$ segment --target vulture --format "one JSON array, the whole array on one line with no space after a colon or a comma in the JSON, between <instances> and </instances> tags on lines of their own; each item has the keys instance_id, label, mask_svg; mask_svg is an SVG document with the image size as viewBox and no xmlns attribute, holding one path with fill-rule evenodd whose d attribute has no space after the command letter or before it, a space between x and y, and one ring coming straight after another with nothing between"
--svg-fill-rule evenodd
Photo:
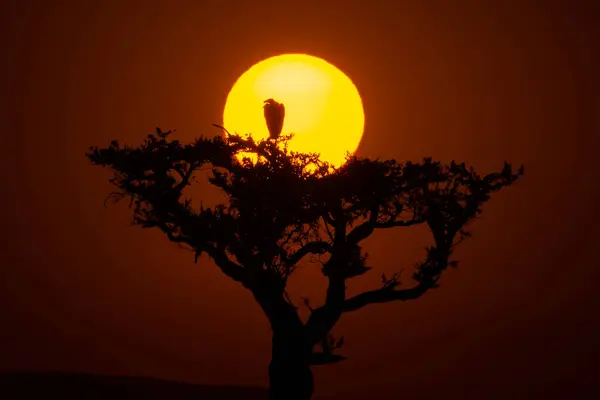
<instances>
[{"instance_id":1,"label":"vulture","mask_svg":"<svg viewBox=\"0 0 600 400\"><path fill-rule=\"evenodd\" d=\"M278 102L271 98L266 100L265 100L263 108L264 110L264 115L271 139L277 139L281 133L283 125L285 114L285 108L283 104Z\"/></svg>"}]
</instances>

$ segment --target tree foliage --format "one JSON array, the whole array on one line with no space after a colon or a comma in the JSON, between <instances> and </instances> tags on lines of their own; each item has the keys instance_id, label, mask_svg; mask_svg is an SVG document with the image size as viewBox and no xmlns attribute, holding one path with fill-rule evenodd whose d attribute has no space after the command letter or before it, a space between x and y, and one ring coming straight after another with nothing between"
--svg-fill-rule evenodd
<instances>
[{"instance_id":1,"label":"tree foliage","mask_svg":"<svg viewBox=\"0 0 600 400\"><path fill-rule=\"evenodd\" d=\"M289 136L259 142L234 135L199 138L189 145L170 138L172 133L158 130L137 147L123 146L115 141L105 148L92 147L87 155L93 164L111 168L113 175L110 180L117 190L110 196L116 199L129 199L133 212L133 222L144 228L159 228L171 241L188 246L197 255L208 254L225 274L250 289L277 330L281 310L291 303L285 292L286 283L302 259L310 254L319 255L321 271L329 282L325 303L313 311L302 327L307 349L320 343L323 353L312 353L311 364L319 364L340 360L334 357L322 358L342 343L329 337L329 332L343 313L359 309L369 304L417 298L437 285L443 271L457 263L450 258L456 245L470 234L465 230L468 223L481 213L483 205L493 193L515 182L523 173L523 166L516 171L506 162L501 171L481 176L463 163L442 164L427 157L418 163L350 157L342 167L335 168L319 160L318 155L292 153L286 146ZM345 282L370 270L360 243L376 230L412 226L426 223L432 233L434 243L427 250L424 260L414 266L414 286L401 288L398 273L388 278L383 274L381 286L352 297L346 297ZM195 172L207 167L213 171L208 181L226 195L228 202L211 207L192 207L192 200L183 195L184 189L192 184ZM239 162L236 153L256 153L259 159L254 163L247 159Z\"/></svg>"}]
</instances>

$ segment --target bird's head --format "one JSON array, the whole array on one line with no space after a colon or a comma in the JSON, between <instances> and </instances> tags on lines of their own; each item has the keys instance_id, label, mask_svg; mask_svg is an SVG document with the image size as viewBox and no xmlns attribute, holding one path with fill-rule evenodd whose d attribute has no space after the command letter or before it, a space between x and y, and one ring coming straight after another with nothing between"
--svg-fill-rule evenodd
<instances>
[{"instance_id":1,"label":"bird's head","mask_svg":"<svg viewBox=\"0 0 600 400\"><path fill-rule=\"evenodd\" d=\"M270 98L264 101L264 105L263 107L271 106L276 105L280 105L280 103L279 103L272 98Z\"/></svg>"}]
</instances>

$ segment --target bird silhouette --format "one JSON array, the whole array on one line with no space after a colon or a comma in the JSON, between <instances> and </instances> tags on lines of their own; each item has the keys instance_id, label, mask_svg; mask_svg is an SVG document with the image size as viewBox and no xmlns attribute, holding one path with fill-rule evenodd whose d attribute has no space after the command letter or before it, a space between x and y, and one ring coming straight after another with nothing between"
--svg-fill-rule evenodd
<instances>
[{"instance_id":1,"label":"bird silhouette","mask_svg":"<svg viewBox=\"0 0 600 400\"><path fill-rule=\"evenodd\" d=\"M285 108L283 104L278 102L271 98L264 101L264 115L271 139L277 139L281 133L283 125L285 114Z\"/></svg>"}]
</instances>

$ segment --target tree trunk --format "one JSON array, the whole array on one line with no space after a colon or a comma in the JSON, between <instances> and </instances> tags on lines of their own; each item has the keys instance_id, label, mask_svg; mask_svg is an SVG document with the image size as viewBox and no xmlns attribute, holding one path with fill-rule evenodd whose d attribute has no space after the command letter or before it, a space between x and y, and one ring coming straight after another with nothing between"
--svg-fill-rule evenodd
<instances>
[{"instance_id":1,"label":"tree trunk","mask_svg":"<svg viewBox=\"0 0 600 400\"><path fill-rule=\"evenodd\" d=\"M279 278L274 279L265 272L258 271L254 281L249 283L250 289L268 318L272 329L272 356L269 368L269 400L309 400L313 393L313 377L310 367L310 359L312 352L304 325L298 315L296 309L284 299L284 286Z\"/></svg>"},{"instance_id":2,"label":"tree trunk","mask_svg":"<svg viewBox=\"0 0 600 400\"><path fill-rule=\"evenodd\" d=\"M310 351L307 350L306 341L302 334L302 332L296 329L278 332L274 332L272 342L272 358L269 368L269 379L270 383L269 392L269 400L309 400L312 396L314 388L313 377L310 367L309 362Z\"/></svg>"}]
</instances>

